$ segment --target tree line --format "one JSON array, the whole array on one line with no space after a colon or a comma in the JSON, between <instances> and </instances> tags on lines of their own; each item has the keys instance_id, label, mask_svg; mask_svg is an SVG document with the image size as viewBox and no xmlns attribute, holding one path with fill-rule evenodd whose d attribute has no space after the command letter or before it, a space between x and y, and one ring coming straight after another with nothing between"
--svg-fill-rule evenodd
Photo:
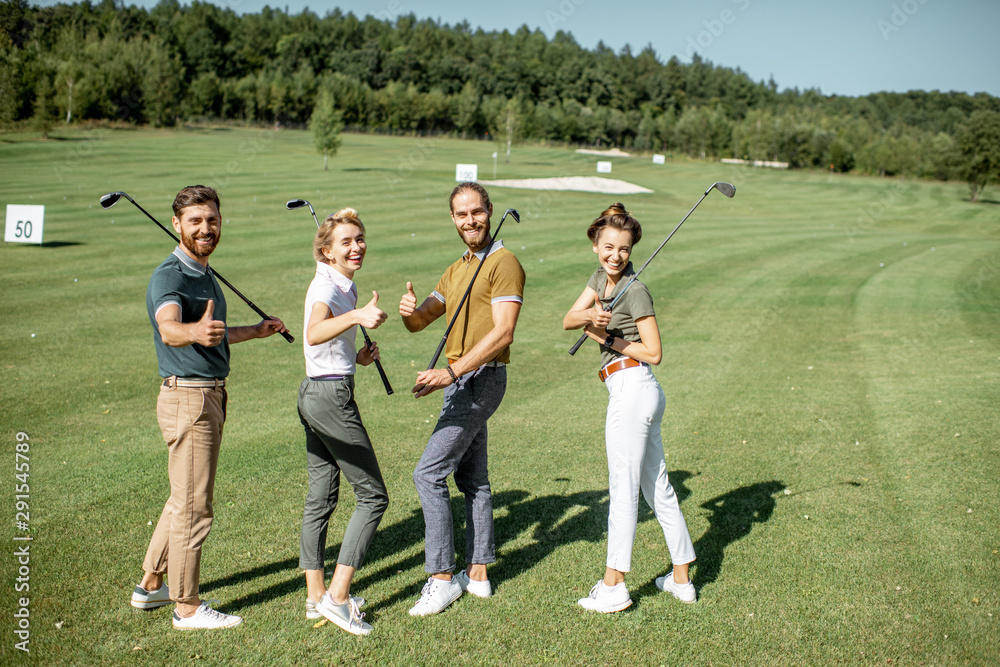
<instances>
[{"instance_id":1,"label":"tree line","mask_svg":"<svg viewBox=\"0 0 1000 667\"><path fill-rule=\"evenodd\" d=\"M271 7L251 15L197 1L162 0L150 10L108 0L32 8L26 0L1 0L0 5L0 125L26 123L44 132L60 122L117 121L164 126L199 119L305 126L322 98L349 130L395 133L438 133L503 141L551 141L718 158L785 161L793 168L817 167L873 174L968 180L974 198L986 183L1000 181L1000 99L983 93L937 92L877 93L861 97L826 96L816 90L780 89L774 80L755 82L741 70L717 66L695 55L688 65L671 56L665 63L649 45L636 54L627 46L617 53L602 44L589 51L562 30L551 38L523 26L515 32L474 29L466 22L450 25L409 15L359 17L335 9L322 17L308 10L294 15Z\"/></svg>"}]
</instances>

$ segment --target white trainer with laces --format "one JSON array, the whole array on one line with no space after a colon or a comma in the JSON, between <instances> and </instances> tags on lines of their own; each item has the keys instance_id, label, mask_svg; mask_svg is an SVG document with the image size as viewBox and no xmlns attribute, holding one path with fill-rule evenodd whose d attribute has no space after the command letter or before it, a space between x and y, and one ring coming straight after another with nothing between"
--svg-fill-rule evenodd
<instances>
[{"instance_id":1,"label":"white trainer with laces","mask_svg":"<svg viewBox=\"0 0 1000 667\"><path fill-rule=\"evenodd\" d=\"M415 605L409 611L410 616L426 616L441 612L462 595L463 589L455 578L449 581L430 577L422 589L421 596Z\"/></svg>"},{"instance_id":2,"label":"white trainer with laces","mask_svg":"<svg viewBox=\"0 0 1000 667\"><path fill-rule=\"evenodd\" d=\"M306 619L318 619L323 617L321 613L316 609L317 602L307 598L306 601ZM359 609L364 607L366 604L366 598L359 596L349 596L355 603Z\"/></svg>"},{"instance_id":3,"label":"white trainer with laces","mask_svg":"<svg viewBox=\"0 0 1000 667\"><path fill-rule=\"evenodd\" d=\"M466 570L463 570L455 577L459 584L462 590L480 598L488 598L492 596L492 590L491 585L488 579L484 581L472 580L468 575Z\"/></svg>"},{"instance_id":4,"label":"white trainer with laces","mask_svg":"<svg viewBox=\"0 0 1000 667\"><path fill-rule=\"evenodd\" d=\"M658 589L664 592L669 592L677 599L685 603L694 603L697 599L697 595L696 590L692 582L681 584L675 582L673 576L673 571L669 571L665 576L656 578L655 584Z\"/></svg>"},{"instance_id":5,"label":"white trainer with laces","mask_svg":"<svg viewBox=\"0 0 1000 667\"><path fill-rule=\"evenodd\" d=\"M336 604L329 593L325 593L321 599L316 605L316 610L322 614L326 619L352 634L364 636L371 634L372 626L363 620L364 615L359 610L354 598L349 598L344 604Z\"/></svg>"},{"instance_id":6,"label":"white trainer with laces","mask_svg":"<svg viewBox=\"0 0 1000 667\"><path fill-rule=\"evenodd\" d=\"M603 613L611 613L620 611L630 606L632 601L624 582L611 587L606 586L601 579L591 590L588 596L579 600L578 604L586 609Z\"/></svg>"},{"instance_id":7,"label":"white trainer with laces","mask_svg":"<svg viewBox=\"0 0 1000 667\"><path fill-rule=\"evenodd\" d=\"M140 586L135 586L131 599L131 605L138 609L148 610L164 606L171 603L168 587L163 583L158 589L152 591L148 591Z\"/></svg>"},{"instance_id":8,"label":"white trainer with laces","mask_svg":"<svg viewBox=\"0 0 1000 667\"><path fill-rule=\"evenodd\" d=\"M175 610L173 616L173 627L183 630L204 629L218 629L235 627L241 624L243 619L238 616L225 614L210 607L208 602L203 602L191 617L180 617Z\"/></svg>"}]
</instances>

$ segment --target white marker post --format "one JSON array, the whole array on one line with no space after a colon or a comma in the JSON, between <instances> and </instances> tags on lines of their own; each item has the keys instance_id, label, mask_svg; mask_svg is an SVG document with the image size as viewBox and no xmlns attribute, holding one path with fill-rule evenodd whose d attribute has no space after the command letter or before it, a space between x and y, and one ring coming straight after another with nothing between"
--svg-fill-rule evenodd
<instances>
[{"instance_id":1,"label":"white marker post","mask_svg":"<svg viewBox=\"0 0 1000 667\"><path fill-rule=\"evenodd\" d=\"M45 206L41 205L7 205L6 212L5 235L5 243L29 243L42 244Z\"/></svg>"},{"instance_id":2,"label":"white marker post","mask_svg":"<svg viewBox=\"0 0 1000 667\"><path fill-rule=\"evenodd\" d=\"M661 165L665 164L665 155L659 154L654 154L652 157L652 163L654 164Z\"/></svg>"},{"instance_id":3,"label":"white marker post","mask_svg":"<svg viewBox=\"0 0 1000 667\"><path fill-rule=\"evenodd\" d=\"M475 164L456 164L455 178L456 182L474 182L478 180L478 166Z\"/></svg>"},{"instance_id":4,"label":"white marker post","mask_svg":"<svg viewBox=\"0 0 1000 667\"><path fill-rule=\"evenodd\" d=\"M612 162L608 161L598 161L596 169L597 173L612 173Z\"/></svg>"}]
</instances>

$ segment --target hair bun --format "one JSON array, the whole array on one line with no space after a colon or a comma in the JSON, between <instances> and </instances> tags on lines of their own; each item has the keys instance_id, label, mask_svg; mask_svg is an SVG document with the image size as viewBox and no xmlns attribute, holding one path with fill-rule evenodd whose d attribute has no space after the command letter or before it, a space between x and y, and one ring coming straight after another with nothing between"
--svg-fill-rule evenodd
<instances>
[{"instance_id":1,"label":"hair bun","mask_svg":"<svg viewBox=\"0 0 1000 667\"><path fill-rule=\"evenodd\" d=\"M348 207L336 212L333 217L338 218L351 218L358 219L359 217L357 212L354 208Z\"/></svg>"}]
</instances>

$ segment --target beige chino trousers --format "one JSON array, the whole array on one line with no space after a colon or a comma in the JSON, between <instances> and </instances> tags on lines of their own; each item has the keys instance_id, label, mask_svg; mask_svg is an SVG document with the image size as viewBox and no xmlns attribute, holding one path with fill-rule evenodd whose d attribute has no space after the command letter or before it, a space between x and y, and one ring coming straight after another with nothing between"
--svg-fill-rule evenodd
<instances>
[{"instance_id":1,"label":"beige chino trousers","mask_svg":"<svg viewBox=\"0 0 1000 667\"><path fill-rule=\"evenodd\" d=\"M168 474L171 492L156 526L143 563L143 569L149 573L169 575L171 599L183 604L196 604L199 600L199 588L201 548L209 533L213 522L213 491L224 423L226 416L227 395L224 388L199 388L168 386L161 386L157 404L157 419L168 448Z\"/></svg>"}]
</instances>

